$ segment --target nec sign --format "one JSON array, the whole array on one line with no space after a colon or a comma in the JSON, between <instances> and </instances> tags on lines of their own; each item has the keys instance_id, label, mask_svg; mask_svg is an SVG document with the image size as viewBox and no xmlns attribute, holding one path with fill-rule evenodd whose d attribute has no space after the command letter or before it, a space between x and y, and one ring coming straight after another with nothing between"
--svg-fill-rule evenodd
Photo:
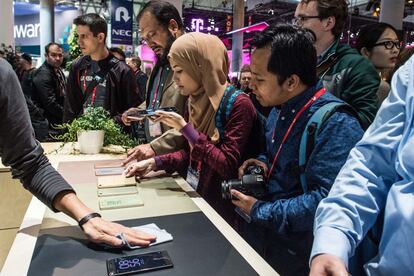
<instances>
[{"instance_id":1,"label":"nec sign","mask_svg":"<svg viewBox=\"0 0 414 276\"><path fill-rule=\"evenodd\" d=\"M112 29L112 36L117 36L128 37L132 37L132 32L131 30L117 29Z\"/></svg>"},{"instance_id":2,"label":"nec sign","mask_svg":"<svg viewBox=\"0 0 414 276\"><path fill-rule=\"evenodd\" d=\"M130 0L112 0L111 3L111 43L119 45L132 45L132 32L133 10L133 2Z\"/></svg>"}]
</instances>

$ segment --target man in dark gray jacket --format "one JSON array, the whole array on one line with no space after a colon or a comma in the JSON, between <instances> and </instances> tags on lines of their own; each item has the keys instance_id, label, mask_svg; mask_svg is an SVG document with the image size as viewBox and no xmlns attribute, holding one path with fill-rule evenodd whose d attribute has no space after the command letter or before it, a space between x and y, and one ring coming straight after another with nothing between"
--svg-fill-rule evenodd
<instances>
[{"instance_id":1,"label":"man in dark gray jacket","mask_svg":"<svg viewBox=\"0 0 414 276\"><path fill-rule=\"evenodd\" d=\"M25 101L17 76L8 62L0 58L0 154L3 164L11 167L13 177L20 179L24 187L54 211L61 211L78 221L86 236L92 241L98 243L105 243L114 246L121 246L122 241L114 236L119 233L123 233L131 243L138 245L148 245L155 237L130 229L119 224L106 221L101 218L99 214L95 213L81 202L72 188L51 165L46 157L40 144L34 137L34 132L30 122L28 110Z\"/></svg>"}]
</instances>

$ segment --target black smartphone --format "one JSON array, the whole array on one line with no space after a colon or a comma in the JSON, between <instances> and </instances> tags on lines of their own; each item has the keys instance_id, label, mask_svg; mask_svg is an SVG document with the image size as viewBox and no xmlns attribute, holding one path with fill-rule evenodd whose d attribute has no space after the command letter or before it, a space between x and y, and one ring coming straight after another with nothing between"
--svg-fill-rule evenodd
<instances>
[{"instance_id":1,"label":"black smartphone","mask_svg":"<svg viewBox=\"0 0 414 276\"><path fill-rule=\"evenodd\" d=\"M154 109L138 110L134 110L127 113L127 116L132 117L136 117L138 118L155 116L155 111L161 110L159 111L174 112L178 112L178 110L177 108L172 106L173 107L165 107Z\"/></svg>"},{"instance_id":2,"label":"black smartphone","mask_svg":"<svg viewBox=\"0 0 414 276\"><path fill-rule=\"evenodd\" d=\"M137 273L168 268L172 268L173 264L170 257L166 251L157 251L153 252L140 254L110 259L107 260L107 266L108 276L128 275Z\"/></svg>"}]
</instances>

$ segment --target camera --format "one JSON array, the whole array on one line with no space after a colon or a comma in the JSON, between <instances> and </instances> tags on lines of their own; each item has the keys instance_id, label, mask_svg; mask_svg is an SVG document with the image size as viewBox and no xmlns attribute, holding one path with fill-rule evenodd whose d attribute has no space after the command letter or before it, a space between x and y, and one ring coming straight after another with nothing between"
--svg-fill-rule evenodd
<instances>
[{"instance_id":1,"label":"camera","mask_svg":"<svg viewBox=\"0 0 414 276\"><path fill-rule=\"evenodd\" d=\"M267 192L267 188L264 179L264 171L262 167L255 165L247 167L245 173L240 180L238 179L234 179L227 181L223 181L221 185L222 198L225 199L233 199L233 198L230 192L231 189L234 189L246 195L252 196L256 198L261 198L265 196Z\"/></svg>"}]
</instances>

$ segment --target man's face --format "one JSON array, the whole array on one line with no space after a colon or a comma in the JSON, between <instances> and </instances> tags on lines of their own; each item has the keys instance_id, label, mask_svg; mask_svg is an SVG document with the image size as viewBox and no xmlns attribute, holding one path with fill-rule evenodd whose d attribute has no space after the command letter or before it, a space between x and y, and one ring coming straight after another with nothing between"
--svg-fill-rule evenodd
<instances>
[{"instance_id":1,"label":"man's face","mask_svg":"<svg viewBox=\"0 0 414 276\"><path fill-rule=\"evenodd\" d=\"M307 3L299 3L295 11L295 17L297 21L296 25L313 31L316 36L316 40L319 40L324 34L324 24L326 19L316 18L306 18L309 17L319 16L317 8L317 1L311 1Z\"/></svg>"},{"instance_id":2,"label":"man's face","mask_svg":"<svg viewBox=\"0 0 414 276\"><path fill-rule=\"evenodd\" d=\"M55 68L59 68L62 64L63 60L63 49L59 47L56 45L51 45L49 48L49 49L48 53L45 54L46 60L46 62L50 65Z\"/></svg>"},{"instance_id":3,"label":"man's face","mask_svg":"<svg viewBox=\"0 0 414 276\"><path fill-rule=\"evenodd\" d=\"M138 69L135 63L131 61L133 60L130 58L126 58L126 62L127 64L134 72Z\"/></svg>"},{"instance_id":4,"label":"man's face","mask_svg":"<svg viewBox=\"0 0 414 276\"><path fill-rule=\"evenodd\" d=\"M97 51L97 48L98 50L100 44L105 42L105 37L104 33L99 33L96 37L90 29L89 26L83 25L78 25L77 28L77 32L79 36L78 41L78 43L81 49L83 55L90 55Z\"/></svg>"},{"instance_id":5,"label":"man's face","mask_svg":"<svg viewBox=\"0 0 414 276\"><path fill-rule=\"evenodd\" d=\"M246 89L249 85L251 78L251 72L242 72L240 76L240 82L241 88L242 90Z\"/></svg>"},{"instance_id":6,"label":"man's face","mask_svg":"<svg viewBox=\"0 0 414 276\"><path fill-rule=\"evenodd\" d=\"M290 95L288 91L286 91L285 86L286 81L280 86L276 75L272 73L267 70L267 65L270 58L271 52L269 47L265 47L260 49L256 49L253 53L251 63L252 78L250 83L250 87L258 100L263 107L280 105L284 103L290 99Z\"/></svg>"},{"instance_id":7,"label":"man's face","mask_svg":"<svg viewBox=\"0 0 414 276\"><path fill-rule=\"evenodd\" d=\"M142 40L146 41L147 45L152 49L159 59L166 59L167 56L172 44L175 39L172 33L167 29L161 26L156 17L149 12L144 12L139 21L140 31L140 35Z\"/></svg>"}]
</instances>

